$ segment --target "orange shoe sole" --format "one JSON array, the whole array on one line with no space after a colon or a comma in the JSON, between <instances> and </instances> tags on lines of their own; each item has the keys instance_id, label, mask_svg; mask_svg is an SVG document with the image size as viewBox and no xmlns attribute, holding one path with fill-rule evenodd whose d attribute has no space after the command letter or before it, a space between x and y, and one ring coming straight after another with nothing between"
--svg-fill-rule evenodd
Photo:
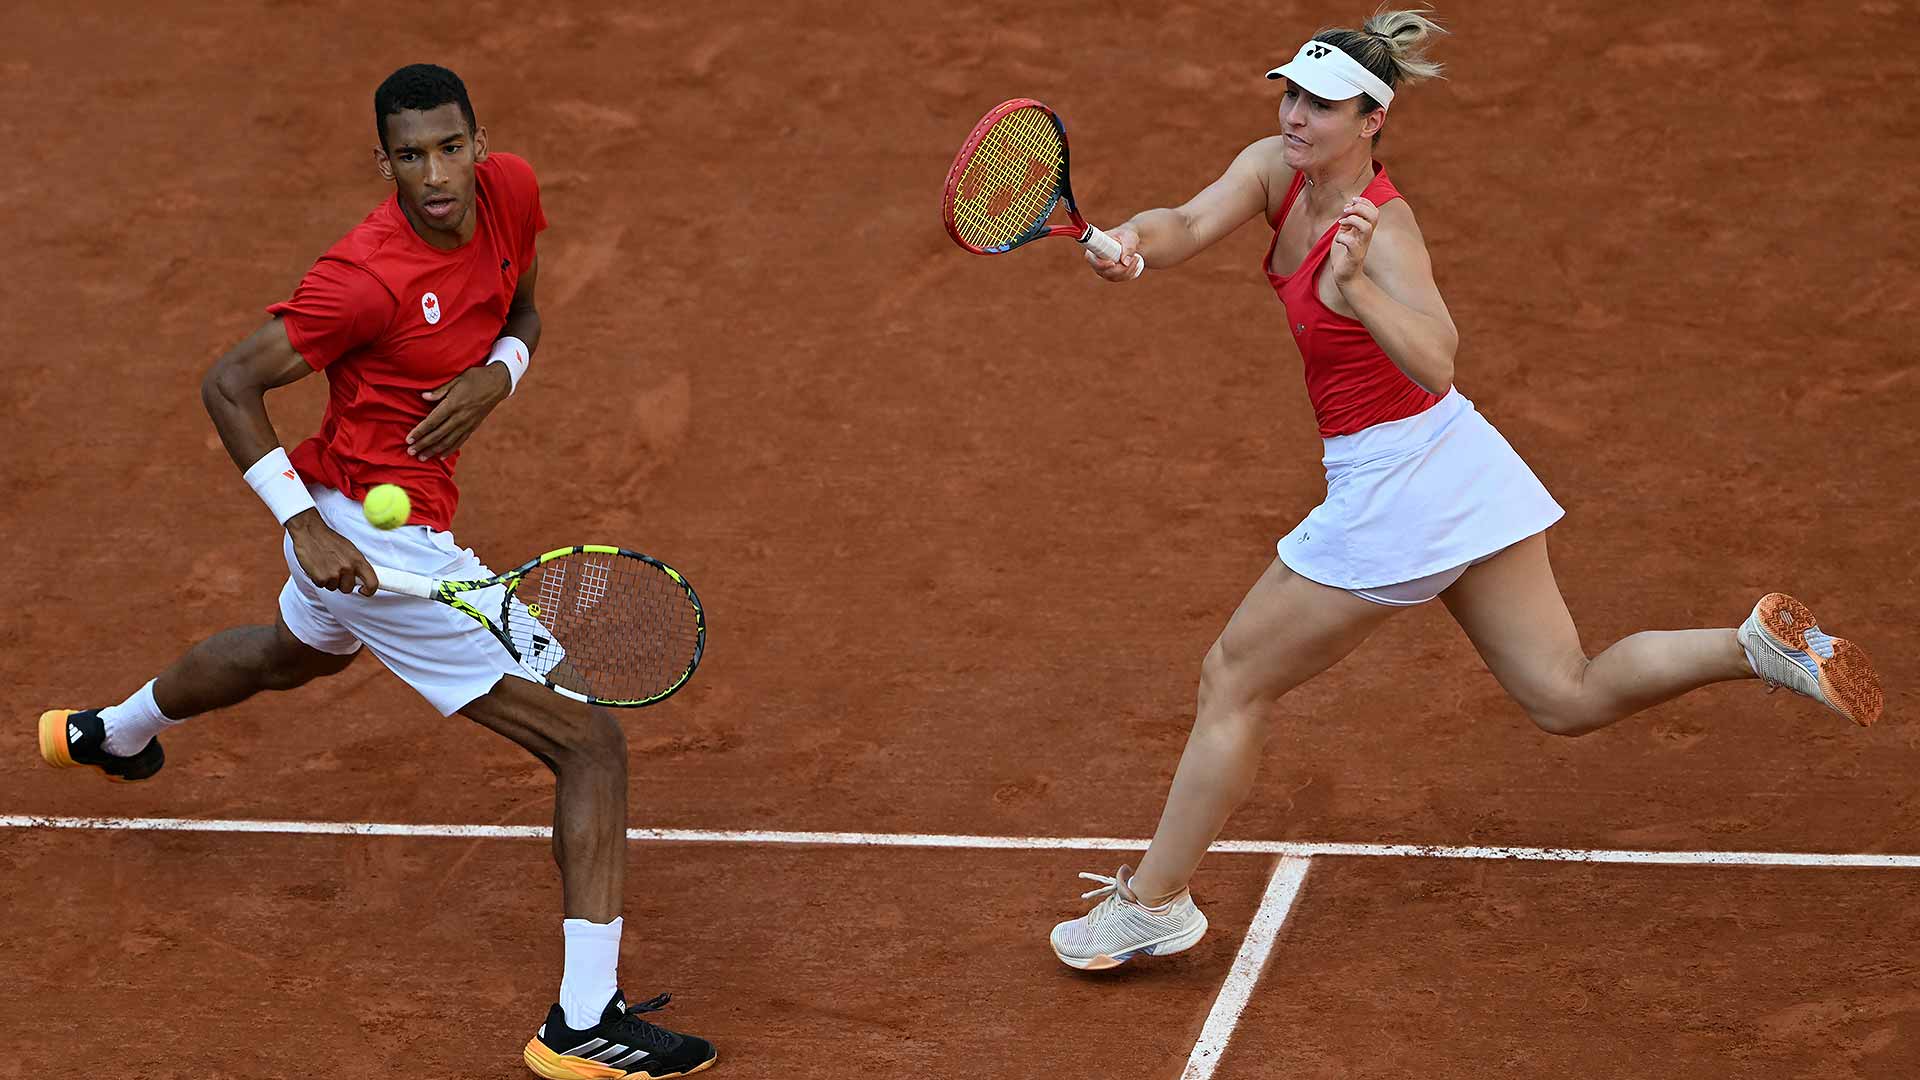
<instances>
[{"instance_id":1,"label":"orange shoe sole","mask_svg":"<svg viewBox=\"0 0 1920 1080\"><path fill-rule=\"evenodd\" d=\"M105 769L95 765L74 760L70 754L66 731L67 719L79 710L49 710L41 714L38 725L39 749L44 760L50 765L57 768L92 768L110 782L121 784L137 783L142 781L113 775Z\"/></svg>"},{"instance_id":2,"label":"orange shoe sole","mask_svg":"<svg viewBox=\"0 0 1920 1080\"><path fill-rule=\"evenodd\" d=\"M49 765L59 768L77 767L79 763L73 760L69 754L66 733L66 720L77 710L49 710L41 714L38 723L38 735L40 754Z\"/></svg>"},{"instance_id":3,"label":"orange shoe sole","mask_svg":"<svg viewBox=\"0 0 1920 1080\"><path fill-rule=\"evenodd\" d=\"M717 1063L718 1054L687 1071L663 1074L625 1071L582 1058L557 1054L536 1038L530 1040L522 1054L525 1063L534 1073L549 1080L624 1080L629 1077L662 1080L690 1075L704 1071Z\"/></svg>"},{"instance_id":4,"label":"orange shoe sole","mask_svg":"<svg viewBox=\"0 0 1920 1080\"><path fill-rule=\"evenodd\" d=\"M1829 705L1857 724L1868 727L1881 716L1884 706L1884 692L1877 672L1865 651L1850 640L1821 633L1810 610L1791 596L1772 592L1759 601L1759 618L1763 630L1801 666L1814 665L1820 687ZM1821 644L1830 647L1830 655L1823 655L1808 639L1809 631L1819 635Z\"/></svg>"}]
</instances>

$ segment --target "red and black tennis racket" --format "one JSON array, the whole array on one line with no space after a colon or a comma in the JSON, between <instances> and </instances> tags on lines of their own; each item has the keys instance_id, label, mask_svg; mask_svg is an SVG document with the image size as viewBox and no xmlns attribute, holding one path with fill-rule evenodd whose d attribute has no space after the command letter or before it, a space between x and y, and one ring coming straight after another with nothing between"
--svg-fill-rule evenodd
<instances>
[{"instance_id":1,"label":"red and black tennis racket","mask_svg":"<svg viewBox=\"0 0 1920 1080\"><path fill-rule=\"evenodd\" d=\"M947 175L943 200L943 219L948 232L962 248L979 255L999 254L1042 237L1070 237L1103 259L1116 260L1122 245L1083 218L1070 191L1068 143L1062 122L1050 108L1034 99L1016 98L994 107L982 118L964 142ZM1048 226L1048 220L1064 201L1070 224ZM1135 277L1145 269L1145 258L1136 253Z\"/></svg>"}]
</instances>

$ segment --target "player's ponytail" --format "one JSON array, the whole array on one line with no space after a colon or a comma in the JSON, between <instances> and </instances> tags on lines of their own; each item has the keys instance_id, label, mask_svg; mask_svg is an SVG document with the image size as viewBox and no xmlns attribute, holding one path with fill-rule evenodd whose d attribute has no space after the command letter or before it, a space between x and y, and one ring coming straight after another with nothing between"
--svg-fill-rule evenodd
<instances>
[{"instance_id":1,"label":"player's ponytail","mask_svg":"<svg viewBox=\"0 0 1920 1080\"><path fill-rule=\"evenodd\" d=\"M1426 51L1431 39L1448 32L1422 10L1380 10L1366 20L1361 29L1339 28L1324 30L1314 35L1313 40L1333 45L1364 67L1396 92L1402 86L1442 75L1442 65L1427 58ZM1358 97L1358 109L1363 115L1381 107L1371 95L1363 94Z\"/></svg>"},{"instance_id":2,"label":"player's ponytail","mask_svg":"<svg viewBox=\"0 0 1920 1080\"><path fill-rule=\"evenodd\" d=\"M1362 63L1375 72L1392 88L1443 75L1443 65L1426 58L1426 50L1431 39L1447 31L1420 10L1377 11L1364 23L1361 33L1372 45L1377 57L1355 56Z\"/></svg>"}]
</instances>

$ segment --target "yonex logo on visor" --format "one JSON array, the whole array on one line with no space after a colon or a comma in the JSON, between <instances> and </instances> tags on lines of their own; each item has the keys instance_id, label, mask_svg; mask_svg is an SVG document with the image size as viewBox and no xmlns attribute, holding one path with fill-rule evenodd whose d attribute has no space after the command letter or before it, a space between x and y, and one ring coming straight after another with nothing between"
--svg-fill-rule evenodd
<instances>
[{"instance_id":1,"label":"yonex logo on visor","mask_svg":"<svg viewBox=\"0 0 1920 1080\"><path fill-rule=\"evenodd\" d=\"M1342 101L1366 94L1384 108L1390 105L1394 95L1392 89L1363 65L1335 46L1319 41L1310 41L1303 44L1293 61L1267 72L1268 79L1284 78L1312 95L1332 101Z\"/></svg>"}]
</instances>

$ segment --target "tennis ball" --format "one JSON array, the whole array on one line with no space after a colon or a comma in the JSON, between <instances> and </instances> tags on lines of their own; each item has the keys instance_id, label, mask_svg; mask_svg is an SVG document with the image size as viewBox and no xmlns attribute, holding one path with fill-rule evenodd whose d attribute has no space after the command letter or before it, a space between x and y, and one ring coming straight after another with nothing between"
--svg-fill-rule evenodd
<instances>
[{"instance_id":1,"label":"tennis ball","mask_svg":"<svg viewBox=\"0 0 1920 1080\"><path fill-rule=\"evenodd\" d=\"M410 514L410 501L405 491L395 484L380 484L370 489L363 502L363 511L368 522L379 529L390 530L406 524Z\"/></svg>"}]
</instances>

